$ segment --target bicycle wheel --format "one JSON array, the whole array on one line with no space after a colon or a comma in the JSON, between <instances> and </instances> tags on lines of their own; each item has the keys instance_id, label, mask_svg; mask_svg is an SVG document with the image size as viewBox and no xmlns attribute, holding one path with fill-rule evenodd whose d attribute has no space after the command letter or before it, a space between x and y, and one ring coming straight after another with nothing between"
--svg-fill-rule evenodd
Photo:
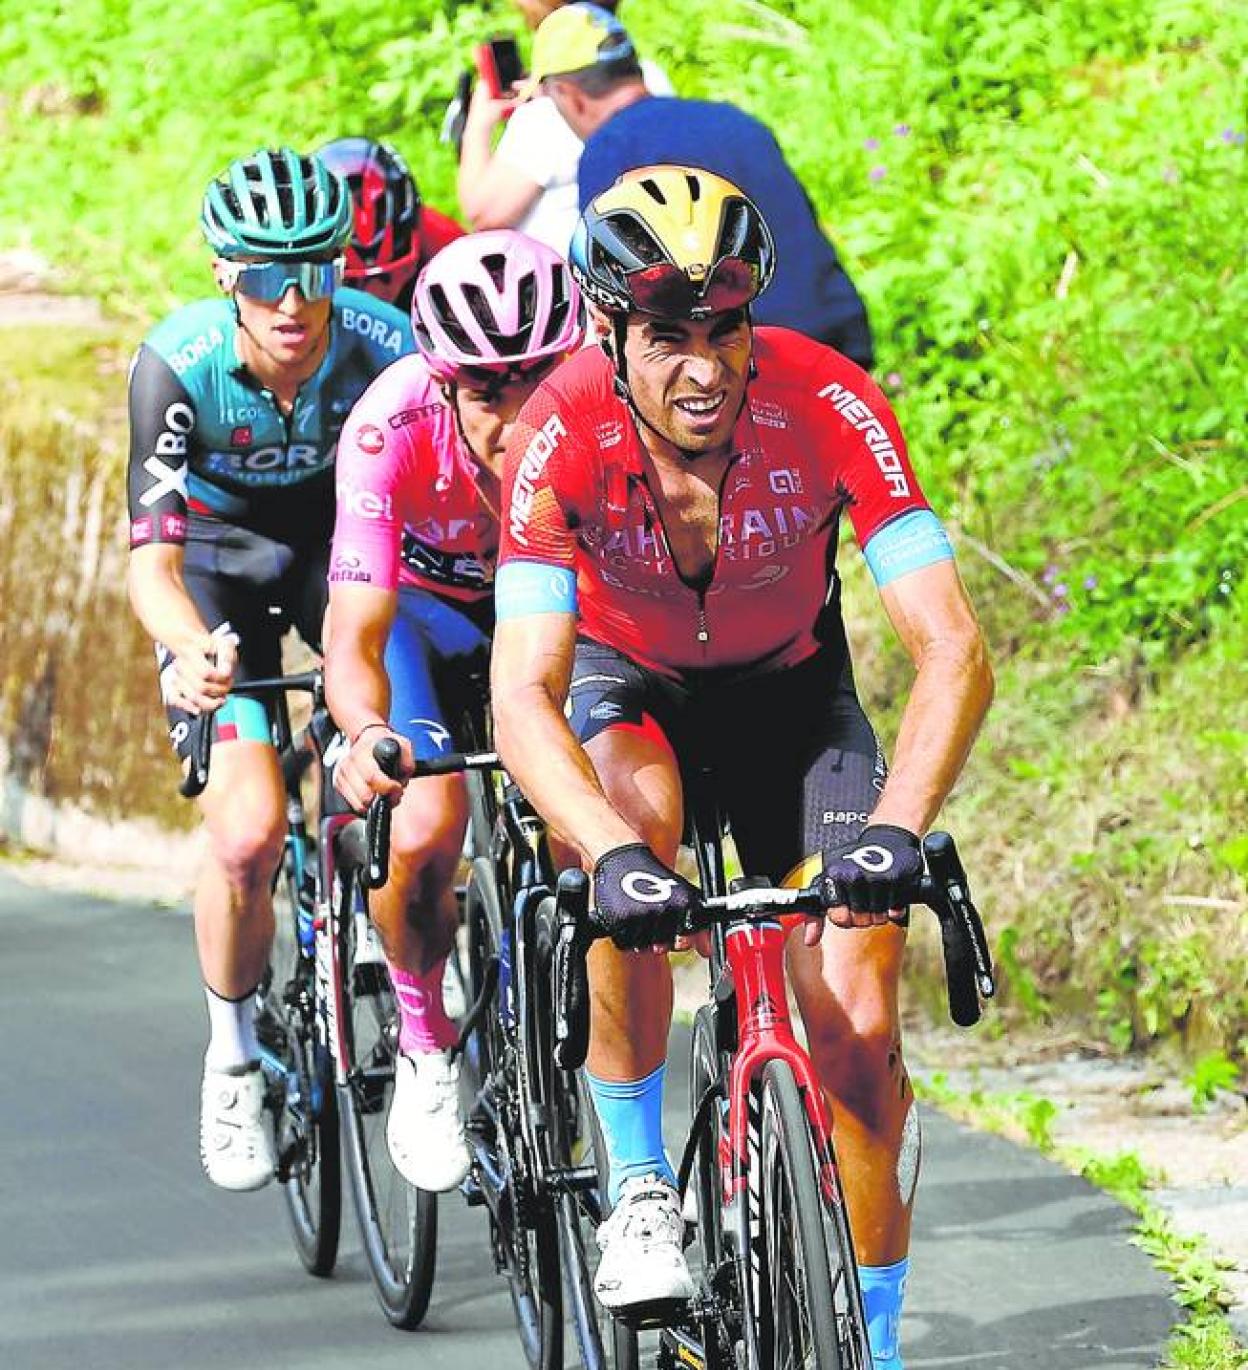
<instances>
[{"instance_id":1,"label":"bicycle wheel","mask_svg":"<svg viewBox=\"0 0 1248 1370\"><path fill-rule=\"evenodd\" d=\"M563 1318L557 1202L534 1191L532 1159L527 1156L520 1117L524 1096L514 1026L509 1026L510 1008L501 999L484 1014L465 1053L480 1097L489 1101L473 1113L472 1126L499 1179L484 1174L481 1181L497 1190L490 1204L490 1225L496 1265L506 1279L526 1362L535 1370L562 1370ZM469 991L475 1001L504 959L502 900L492 862L480 856L472 862L465 894ZM503 996L508 978L504 975L495 993Z\"/></svg>"},{"instance_id":2,"label":"bicycle wheel","mask_svg":"<svg viewBox=\"0 0 1248 1370\"><path fill-rule=\"evenodd\" d=\"M720 1209L721 1185L719 1158L722 1134L722 1111L717 1101L700 1135L689 1182L696 1203L698 1247L705 1283L712 1286L726 1259ZM698 1010L694 1021L690 1062L690 1107L696 1110L710 1085L719 1079L720 1072L712 1006L704 1003Z\"/></svg>"},{"instance_id":3,"label":"bicycle wheel","mask_svg":"<svg viewBox=\"0 0 1248 1370\"><path fill-rule=\"evenodd\" d=\"M366 1258L382 1310L391 1324L407 1331L419 1325L428 1308L436 1266L437 1196L410 1186L392 1166L385 1135L386 1119L394 1085L399 1020L388 972L374 938L368 937L362 898L353 874L338 874L336 891L343 983L344 1035L350 1060L346 1081L338 1090L352 1190Z\"/></svg>"},{"instance_id":4,"label":"bicycle wheel","mask_svg":"<svg viewBox=\"0 0 1248 1370\"><path fill-rule=\"evenodd\" d=\"M340 1234L342 1197L338 1111L327 1056L317 1043L312 958L299 941L300 882L293 858L288 850L275 907L275 935L268 968L257 997L256 1023L268 1088L266 1102L272 1113L275 1152L295 1247L307 1272L319 1277L329 1275L335 1266Z\"/></svg>"},{"instance_id":5,"label":"bicycle wheel","mask_svg":"<svg viewBox=\"0 0 1248 1370\"><path fill-rule=\"evenodd\" d=\"M764 1363L781 1370L799 1366L822 1370L869 1370L872 1363L852 1246L842 1203L834 1202L821 1176L813 1135L799 1090L788 1062L773 1060L764 1067L761 1085L760 1159L762 1188L760 1222L763 1260L759 1284L759 1321Z\"/></svg>"},{"instance_id":6,"label":"bicycle wheel","mask_svg":"<svg viewBox=\"0 0 1248 1370\"><path fill-rule=\"evenodd\" d=\"M593 1280L600 1256L593 1232L608 1210L605 1146L587 1090L579 1074L556 1069L553 1059L553 951L556 931L554 898L544 899L535 916L534 970L531 986L530 1030L537 1034L532 1055L540 1070L539 1088L549 1121L549 1164L566 1172L593 1172L593 1183L561 1190L556 1197L560 1258L571 1319L585 1370L636 1370L638 1363L638 1334L610 1316L593 1294Z\"/></svg>"}]
</instances>

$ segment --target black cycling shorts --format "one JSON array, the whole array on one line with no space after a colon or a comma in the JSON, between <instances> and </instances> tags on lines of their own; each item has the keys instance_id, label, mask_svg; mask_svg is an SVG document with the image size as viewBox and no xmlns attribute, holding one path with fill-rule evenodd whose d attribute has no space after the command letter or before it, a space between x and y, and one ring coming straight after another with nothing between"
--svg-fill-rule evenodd
<instances>
[{"instance_id":1,"label":"black cycling shorts","mask_svg":"<svg viewBox=\"0 0 1248 1370\"><path fill-rule=\"evenodd\" d=\"M677 682L649 671L610 647L582 638L577 642L568 705L569 725L583 744L611 726L644 726L648 718L659 728L677 758L685 788L707 782L712 788L746 873L779 882L807 857L834 849L858 835L879 799L887 773L883 752L857 698L847 655L828 648L797 666L745 677L725 671L687 673Z\"/></svg>"},{"instance_id":2,"label":"black cycling shorts","mask_svg":"<svg viewBox=\"0 0 1248 1370\"><path fill-rule=\"evenodd\" d=\"M322 626L328 598L328 542L299 548L221 521L191 515L182 570L187 591L208 628L215 631L227 625L239 638L236 681L276 676L282 674L281 638L292 624L311 649L320 651ZM218 737L225 737L225 729L237 726L236 736L263 741L263 704L239 698L230 700L214 719ZM189 725L191 714L166 704L171 744L184 761L189 755ZM155 650L161 673L172 663L172 654L160 643Z\"/></svg>"}]
</instances>

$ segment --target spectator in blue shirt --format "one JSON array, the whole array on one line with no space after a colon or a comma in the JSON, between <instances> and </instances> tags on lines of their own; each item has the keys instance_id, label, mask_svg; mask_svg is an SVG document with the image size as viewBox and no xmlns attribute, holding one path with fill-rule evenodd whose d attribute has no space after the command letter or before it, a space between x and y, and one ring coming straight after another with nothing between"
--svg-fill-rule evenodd
<instances>
[{"instance_id":1,"label":"spectator in blue shirt","mask_svg":"<svg viewBox=\"0 0 1248 1370\"><path fill-rule=\"evenodd\" d=\"M791 327L831 346L868 370L873 362L873 346L865 306L820 227L808 195L788 165L768 127L731 104L650 95L634 64L606 63L595 56L598 44L587 44L582 33L588 17L604 37L627 34L613 14L595 5L582 4L553 11L540 25L534 42L532 79L550 96L569 127L586 142L577 173L580 209L628 170L658 164L686 165L714 172L740 186L756 203L776 236L777 268L772 285L754 303L755 322Z\"/></svg>"}]
</instances>

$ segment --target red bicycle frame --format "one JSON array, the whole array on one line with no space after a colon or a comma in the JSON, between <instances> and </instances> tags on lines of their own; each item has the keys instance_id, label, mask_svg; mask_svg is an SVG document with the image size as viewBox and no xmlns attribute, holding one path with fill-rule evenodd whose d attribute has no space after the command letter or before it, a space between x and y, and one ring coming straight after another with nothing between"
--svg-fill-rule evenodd
<instances>
[{"instance_id":1,"label":"red bicycle frame","mask_svg":"<svg viewBox=\"0 0 1248 1370\"><path fill-rule=\"evenodd\" d=\"M804 1102L816 1150L820 1183L828 1200L840 1205L841 1191L831 1140L831 1115L809 1055L795 1037L788 1003L784 961L785 947L791 931L810 922L805 916L786 914L764 922L734 922L725 931L725 953L736 991L737 1041L727 1085L729 1113L727 1141L719 1157L724 1203L731 1203L743 1193L749 1179L749 1095L754 1082L769 1061L780 1058L790 1066Z\"/></svg>"}]
</instances>

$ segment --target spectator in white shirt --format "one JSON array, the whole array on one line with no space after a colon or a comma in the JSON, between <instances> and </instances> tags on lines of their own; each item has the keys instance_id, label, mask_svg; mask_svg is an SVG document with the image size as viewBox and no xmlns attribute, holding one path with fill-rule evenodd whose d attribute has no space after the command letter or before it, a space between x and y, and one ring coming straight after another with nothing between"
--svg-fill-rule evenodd
<instances>
[{"instance_id":1,"label":"spectator in white shirt","mask_svg":"<svg viewBox=\"0 0 1248 1370\"><path fill-rule=\"evenodd\" d=\"M513 227L565 254L579 215L577 173L583 144L545 94L517 101L517 94L494 100L480 81L473 92L464 128L458 177L458 194L462 209L473 230ZM573 67L601 63L613 70L640 69L650 94L669 95L673 90L665 75L651 63L639 62L632 42L624 29L605 31L589 23L573 39L585 47L585 53L542 54L540 37L535 38L532 62L534 71L575 59ZM529 27L536 29L550 12L562 7L561 0L515 0ZM496 149L491 148L495 127L511 113Z\"/></svg>"}]
</instances>

